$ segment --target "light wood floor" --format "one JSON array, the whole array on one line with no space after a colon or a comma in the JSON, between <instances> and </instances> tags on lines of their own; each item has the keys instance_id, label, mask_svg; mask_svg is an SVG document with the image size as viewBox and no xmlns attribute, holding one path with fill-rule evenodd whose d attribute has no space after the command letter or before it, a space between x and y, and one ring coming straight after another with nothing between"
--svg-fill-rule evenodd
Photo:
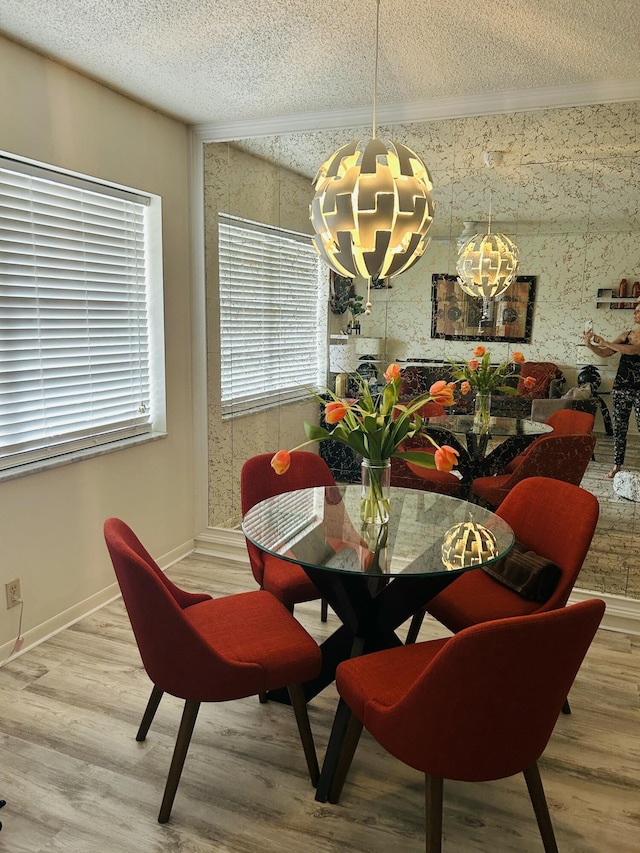
<instances>
[{"instance_id":1,"label":"light wood floor","mask_svg":"<svg viewBox=\"0 0 640 853\"><path fill-rule=\"evenodd\" d=\"M169 825L160 826L156 821L182 703L166 696L145 744L133 740L150 690L122 603L117 601L0 669L0 794L9 802L0 814L5 826L0 835L0 850L10 853L205 853L244 853L286 851L313 853L417 853L424 849L422 776L386 754L364 734L339 806L317 803L309 785L290 708L275 704L261 705L254 699L202 707ZM600 631L571 692L572 716L560 718L540 767L561 853L627 853L640 850L640 638ZM541 844L522 776L489 784L445 783L444 853L542 851ZM255 588L249 570L218 567L208 558L189 556L169 572L184 587L224 594ZM337 700L332 687L310 704L310 715L321 760ZM319 641L327 629L320 624L318 602L296 608L297 615ZM443 635L443 629L426 619L420 639Z\"/></svg>"}]
</instances>

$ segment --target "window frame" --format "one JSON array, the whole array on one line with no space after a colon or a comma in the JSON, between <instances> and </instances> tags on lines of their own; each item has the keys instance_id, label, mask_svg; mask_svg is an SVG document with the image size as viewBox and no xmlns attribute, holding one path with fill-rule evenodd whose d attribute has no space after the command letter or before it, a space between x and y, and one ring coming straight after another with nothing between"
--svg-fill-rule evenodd
<instances>
[{"instance_id":1,"label":"window frame","mask_svg":"<svg viewBox=\"0 0 640 853\"><path fill-rule=\"evenodd\" d=\"M142 226L145 262L144 284L146 301L148 364L148 398L149 412L148 423L127 435L102 433L96 428L85 440L67 441L60 435L50 444L37 449L3 453L0 465L0 481L55 467L154 440L166 435L166 396L162 256L162 200L158 195L30 159L5 151L0 151L0 166L27 176L34 176L60 185L62 195L66 186L120 199L132 200L138 204L145 203Z\"/></svg>"},{"instance_id":2,"label":"window frame","mask_svg":"<svg viewBox=\"0 0 640 853\"><path fill-rule=\"evenodd\" d=\"M222 421L266 410L287 403L300 402L324 387L328 354L328 310L329 278L327 269L312 243L312 235L255 221L221 211L218 215L217 239L218 245L220 371L221 375L220 392L221 415ZM304 274L306 264L313 265L315 294L313 311L304 307L306 329L314 328L314 346L309 348L307 355L315 348L315 367L303 381L292 381L278 387L274 382L268 388L252 386L253 390L243 394L235 394L234 369L244 384L251 385L247 372L234 367L233 359L240 346L228 340L239 334L239 326L229 327L229 319L235 320L234 308L240 310L243 302L245 311L250 304L246 297L233 304L233 285L228 269L239 261L230 252L229 247L241 239L240 231L264 236L265 242L280 239L287 245L279 257L286 257L290 246L308 246L308 255L302 273L290 268L273 273L269 282L275 288L285 289L279 304L269 302L268 309L280 313L279 326L274 321L265 336L287 336L287 328L283 326L282 319L292 315L293 311L284 300L296 293L303 293L299 284L291 285L292 276ZM292 369L290 355L284 354L281 342L274 344L272 338L271 358L277 357L277 363L268 365L272 375L280 377L288 370L303 371L304 354ZM244 284L251 279L252 272L247 263L241 275ZM267 278L253 274L254 280L264 288ZM255 366L261 364L254 353L247 361ZM237 230L236 236L222 236L225 230ZM225 389L231 389L231 395L225 396ZM247 258L252 254L247 250Z\"/></svg>"}]
</instances>

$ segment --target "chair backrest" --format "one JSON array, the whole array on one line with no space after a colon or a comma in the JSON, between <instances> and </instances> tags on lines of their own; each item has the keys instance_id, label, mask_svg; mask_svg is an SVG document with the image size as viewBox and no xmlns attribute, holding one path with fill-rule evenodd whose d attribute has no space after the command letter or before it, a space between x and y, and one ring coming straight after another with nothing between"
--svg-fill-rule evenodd
<instances>
[{"instance_id":1,"label":"chair backrest","mask_svg":"<svg viewBox=\"0 0 640 853\"><path fill-rule=\"evenodd\" d=\"M580 484L593 454L596 440L594 435L559 435L551 434L542 437L536 441L511 474L509 480L502 485L501 490L508 491L518 482L529 477L537 476L553 478L576 485Z\"/></svg>"},{"instance_id":2,"label":"chair backrest","mask_svg":"<svg viewBox=\"0 0 640 853\"><path fill-rule=\"evenodd\" d=\"M554 435L587 435L592 433L595 421L595 417L593 414L569 408L556 410L546 419L546 423L553 427Z\"/></svg>"},{"instance_id":3,"label":"chair backrest","mask_svg":"<svg viewBox=\"0 0 640 853\"><path fill-rule=\"evenodd\" d=\"M130 528L120 519L108 518L103 526L105 539L144 666L151 680L164 691L183 698L199 698L201 680L212 675L212 663L220 665L219 677L224 678L226 664L214 654L206 641L190 623L185 614L189 607L212 598L207 594L192 594L178 588L167 578Z\"/></svg>"},{"instance_id":4,"label":"chair backrest","mask_svg":"<svg viewBox=\"0 0 640 853\"><path fill-rule=\"evenodd\" d=\"M304 451L292 451L291 456L291 465L287 472L277 475L271 466L272 452L254 456L246 460L242 467L240 481L242 516L252 507L259 502L275 495L306 488L335 485L335 480L325 461L317 454ZM264 571L263 552L247 540L247 547L252 571L257 582L261 587Z\"/></svg>"},{"instance_id":5,"label":"chair backrest","mask_svg":"<svg viewBox=\"0 0 640 853\"><path fill-rule=\"evenodd\" d=\"M562 377L562 372L555 363L547 362L525 362L521 368L517 387L518 395L529 399L540 398L544 398L549 396L549 390L552 380ZM536 379L535 385L529 389L524 383L524 379L528 377L532 377Z\"/></svg>"},{"instance_id":6,"label":"chair backrest","mask_svg":"<svg viewBox=\"0 0 640 853\"><path fill-rule=\"evenodd\" d=\"M599 502L593 494L577 486L553 478L533 477L520 481L504 499L496 511L511 527L518 542L557 565L561 573L554 592L547 601L541 605L538 612L555 609L565 605L574 586L593 538L599 515Z\"/></svg>"},{"instance_id":7,"label":"chair backrest","mask_svg":"<svg viewBox=\"0 0 640 853\"><path fill-rule=\"evenodd\" d=\"M564 702L604 613L604 602L594 599L554 611L481 623L461 631L448 640L407 692L393 706L367 704L363 723L388 751L415 769L445 778L466 781L484 781L506 777L522 771L537 761L547 744Z\"/></svg>"}]
</instances>

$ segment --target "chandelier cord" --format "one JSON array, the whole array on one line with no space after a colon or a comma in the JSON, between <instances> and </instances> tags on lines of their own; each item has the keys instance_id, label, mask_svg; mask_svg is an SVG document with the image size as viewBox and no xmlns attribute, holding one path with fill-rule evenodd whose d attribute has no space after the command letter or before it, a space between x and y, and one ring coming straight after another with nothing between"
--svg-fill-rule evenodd
<instances>
[{"instance_id":1,"label":"chandelier cord","mask_svg":"<svg viewBox=\"0 0 640 853\"><path fill-rule=\"evenodd\" d=\"M379 33L380 4L380 0L377 0L376 21L375 53L374 76L373 108L372 131L372 139L376 139L377 109L377 96L378 74Z\"/></svg>"},{"instance_id":2,"label":"chandelier cord","mask_svg":"<svg viewBox=\"0 0 640 853\"><path fill-rule=\"evenodd\" d=\"M488 227L488 232L489 236L491 233L492 211L492 191L489 187L489 204Z\"/></svg>"}]
</instances>

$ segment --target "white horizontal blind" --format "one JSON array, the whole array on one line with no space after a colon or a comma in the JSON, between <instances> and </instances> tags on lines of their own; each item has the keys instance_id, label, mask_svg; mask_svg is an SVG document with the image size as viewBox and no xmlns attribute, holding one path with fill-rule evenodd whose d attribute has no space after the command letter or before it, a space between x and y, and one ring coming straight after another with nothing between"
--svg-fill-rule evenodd
<instances>
[{"instance_id":1,"label":"white horizontal blind","mask_svg":"<svg viewBox=\"0 0 640 853\"><path fill-rule=\"evenodd\" d=\"M0 470L10 467L150 431L149 373L145 252L145 199L116 188L102 187L77 178L0 158Z\"/></svg>"},{"instance_id":2,"label":"white horizontal blind","mask_svg":"<svg viewBox=\"0 0 640 853\"><path fill-rule=\"evenodd\" d=\"M226 417L303 397L308 387L318 388L325 378L327 287L320 260L312 245L310 236L260 224L221 213L219 219L221 378L222 415Z\"/></svg>"}]
</instances>

